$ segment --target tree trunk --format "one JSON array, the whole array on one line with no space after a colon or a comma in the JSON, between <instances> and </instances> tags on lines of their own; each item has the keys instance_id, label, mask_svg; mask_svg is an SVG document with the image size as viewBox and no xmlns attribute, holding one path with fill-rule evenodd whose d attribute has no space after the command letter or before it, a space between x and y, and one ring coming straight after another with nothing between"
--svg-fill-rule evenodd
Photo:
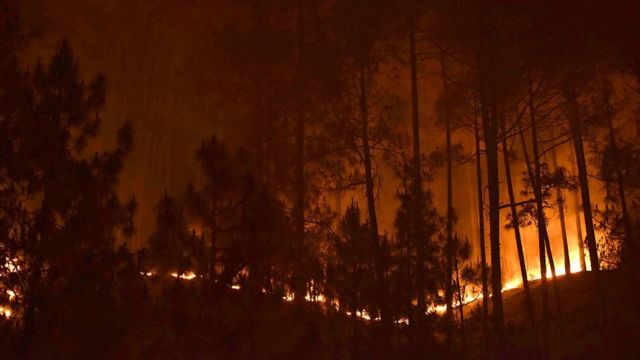
<instances>
[{"instance_id":1,"label":"tree trunk","mask_svg":"<svg viewBox=\"0 0 640 360\"><path fill-rule=\"evenodd\" d=\"M560 221L562 238L563 244L564 260L565 274L570 275L571 273L571 266L570 253L568 243L568 238L567 234L565 217L564 212L564 200L562 192L559 188L556 191L558 208Z\"/></svg>"},{"instance_id":2,"label":"tree trunk","mask_svg":"<svg viewBox=\"0 0 640 360\"><path fill-rule=\"evenodd\" d=\"M217 196L216 189L211 189L213 190L212 197L212 205L210 217L210 226L211 230L210 245L210 267L209 271L210 281L211 287L214 288L217 280L217 247L217 238L218 234L217 227Z\"/></svg>"},{"instance_id":3,"label":"tree trunk","mask_svg":"<svg viewBox=\"0 0 640 360\"><path fill-rule=\"evenodd\" d=\"M296 242L293 247L293 252L294 270L292 283L295 302L303 302L305 297L306 280L304 274L302 263L300 260L304 253L305 249L305 220L304 216L305 204L304 154L304 137L305 129L304 106L305 87L304 78L304 39L305 35L304 0L297 0L297 42L296 46L297 50L296 78L295 80L296 100L295 109L296 113L295 134L296 157L295 172L295 200L294 211Z\"/></svg>"},{"instance_id":4,"label":"tree trunk","mask_svg":"<svg viewBox=\"0 0 640 360\"><path fill-rule=\"evenodd\" d=\"M632 238L634 235L631 225L627 203L623 171L618 162L614 160L614 164L616 175L617 189L622 215L622 221L624 230L622 254L622 262L626 267L632 264L634 259L631 255L635 254L634 242ZM618 159L618 150L614 128L611 114L607 114L607 120L609 129L610 145L614 159Z\"/></svg>"},{"instance_id":5,"label":"tree trunk","mask_svg":"<svg viewBox=\"0 0 640 360\"><path fill-rule=\"evenodd\" d=\"M489 312L489 298L488 275L486 256L485 233L484 203L483 196L484 191L482 183L482 170L480 154L480 136L477 116L474 115L475 146L476 148L476 168L477 182L478 204L479 228L479 241L481 261L481 271L483 302L483 324L485 332L486 334L488 329L487 323Z\"/></svg>"},{"instance_id":6,"label":"tree trunk","mask_svg":"<svg viewBox=\"0 0 640 360\"><path fill-rule=\"evenodd\" d=\"M574 94L565 96L569 103L569 118L573 139L574 148L576 156L576 163L578 167L578 174L582 199L585 222L585 226L587 238L587 243L590 259L591 269L595 272L599 272L599 263L595 233L588 182L588 178L585 155L583 144L582 131L579 122L577 104L574 98Z\"/></svg>"},{"instance_id":7,"label":"tree trunk","mask_svg":"<svg viewBox=\"0 0 640 360\"><path fill-rule=\"evenodd\" d=\"M586 271L586 267L584 247L584 240L582 232L582 221L580 215L580 205L579 194L576 192L574 193L575 197L574 199L575 203L575 215L576 229L577 243L579 254L579 260L581 271ZM573 172L577 172L577 170ZM574 164L575 167L575 161Z\"/></svg>"},{"instance_id":8,"label":"tree trunk","mask_svg":"<svg viewBox=\"0 0 640 360\"><path fill-rule=\"evenodd\" d=\"M32 268L28 277L28 286L25 298L25 307L22 336L20 346L21 355L26 357L30 350L37 335L37 313L40 302L40 285L42 273L43 262L40 256L36 254L35 258L32 262Z\"/></svg>"},{"instance_id":9,"label":"tree trunk","mask_svg":"<svg viewBox=\"0 0 640 360\"><path fill-rule=\"evenodd\" d=\"M518 213L516 207L516 203L511 173L508 147L507 140L506 126L504 117L502 117L501 125L502 133L502 148L506 181L508 191L511 214L513 219L512 224L514 231L522 280L525 293L525 305L532 325L535 323L533 303L530 290L523 247L518 218Z\"/></svg>"},{"instance_id":10,"label":"tree trunk","mask_svg":"<svg viewBox=\"0 0 640 360\"><path fill-rule=\"evenodd\" d=\"M536 118L532 92L530 83L529 92L529 105L531 121L534 168L533 174L529 172L536 203L536 215L538 227L539 254L541 281L542 299L542 337L543 345L542 351L546 358L548 354L549 309L546 262L545 255L545 241L548 241L542 197L540 173L540 163L538 147L538 142Z\"/></svg>"},{"instance_id":11,"label":"tree trunk","mask_svg":"<svg viewBox=\"0 0 640 360\"><path fill-rule=\"evenodd\" d=\"M563 246L563 247L565 274L570 275L571 273L570 255L568 241L565 218L564 202L564 198L561 189L556 188L556 201L558 208ZM558 165L556 149L554 148L551 153L554 168L558 170Z\"/></svg>"},{"instance_id":12,"label":"tree trunk","mask_svg":"<svg viewBox=\"0 0 640 360\"><path fill-rule=\"evenodd\" d=\"M492 307L492 315L493 329L497 339L502 338L504 327L504 321L502 301L502 288L500 252L500 219L499 215L500 203L500 194L497 135L496 106L493 102L489 100L488 87L484 80L480 91L484 140L486 149L487 171L487 175L489 191L489 209L490 243L491 259Z\"/></svg>"},{"instance_id":13,"label":"tree trunk","mask_svg":"<svg viewBox=\"0 0 640 360\"><path fill-rule=\"evenodd\" d=\"M383 269L383 257L378 228L378 224L375 203L374 183L372 166L371 151L369 143L369 137L368 90L366 83L366 73L364 69L361 69L359 82L359 96L361 135L363 158L365 174L365 180L369 227L371 240L374 247L376 280L378 288L377 294L381 315L381 323L383 333L381 339L388 343L392 323L389 316L388 305L388 300L385 277L385 269Z\"/></svg>"},{"instance_id":14,"label":"tree trunk","mask_svg":"<svg viewBox=\"0 0 640 360\"><path fill-rule=\"evenodd\" d=\"M556 306L559 313L561 309L561 305L557 280L555 265L549 239L546 223L545 221L542 228L538 223L538 229L542 234L544 242L543 242L552 275L554 290L556 301ZM521 124L519 124L519 129L525 162L527 169L527 173L534 183L535 181L535 171L531 165L531 161L529 157L523 130ZM533 99L530 99L530 110L533 118L532 123L535 122L535 110L533 104ZM534 197L537 202L538 196L534 192ZM535 218L539 219L537 213ZM544 210L542 214L544 218ZM535 184L531 183L534 187ZM536 140L536 146L538 144ZM536 138L537 140L537 133Z\"/></svg>"},{"instance_id":15,"label":"tree trunk","mask_svg":"<svg viewBox=\"0 0 640 360\"><path fill-rule=\"evenodd\" d=\"M464 289L460 281L460 275L458 259L457 253L454 257L454 266L456 277L456 290L458 294L458 311L460 318L460 351L463 355L465 351L466 340L465 335L464 307Z\"/></svg>"},{"instance_id":16,"label":"tree trunk","mask_svg":"<svg viewBox=\"0 0 640 360\"><path fill-rule=\"evenodd\" d=\"M523 130L521 124L519 124L519 129L522 146L525 162L527 169L527 173L530 179L534 179L535 173L532 167L530 158L528 152ZM546 225L543 230L544 242L550 269L553 277L555 280L556 276L555 264L554 262L547 230Z\"/></svg>"},{"instance_id":17,"label":"tree trunk","mask_svg":"<svg viewBox=\"0 0 640 360\"><path fill-rule=\"evenodd\" d=\"M411 218L412 225L411 227L413 234L411 234L412 242L416 248L416 260L418 267L416 274L417 320L419 324L426 313L425 284L424 264L425 264L424 232L422 228L422 218L421 204L423 192L422 185L421 166L420 134L417 75L417 64L415 30L415 25L413 16L409 13L409 36L411 79L412 128L413 144L413 195L412 199L414 203L410 207L412 211Z\"/></svg>"},{"instance_id":18,"label":"tree trunk","mask_svg":"<svg viewBox=\"0 0 640 360\"><path fill-rule=\"evenodd\" d=\"M454 325L453 320L453 297L454 291L452 282L454 257L455 257L455 246L453 238L453 209L452 167L451 134L452 130L450 120L448 116L445 120L446 130L446 155L447 177L447 210L446 233L446 240L445 251L446 255L445 294L446 311L445 313L446 341L449 346L452 346L453 329ZM444 90L446 91L447 85L445 57L443 55L442 62L442 74Z\"/></svg>"},{"instance_id":19,"label":"tree trunk","mask_svg":"<svg viewBox=\"0 0 640 360\"><path fill-rule=\"evenodd\" d=\"M578 169L578 175L582 200L588 250L595 291L596 302L600 308L602 317L606 319L606 306L602 291L600 276L599 260L591 205L586 161L581 127L579 121L578 105L575 99L575 95L570 91L564 96L568 103L568 116L573 137L574 150L576 155L576 162Z\"/></svg>"}]
</instances>

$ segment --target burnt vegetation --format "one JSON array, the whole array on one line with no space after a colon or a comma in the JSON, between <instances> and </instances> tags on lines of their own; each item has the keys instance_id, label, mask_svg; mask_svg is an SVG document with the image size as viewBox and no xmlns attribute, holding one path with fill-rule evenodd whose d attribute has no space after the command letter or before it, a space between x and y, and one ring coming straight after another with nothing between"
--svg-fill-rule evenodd
<instances>
[{"instance_id":1,"label":"burnt vegetation","mask_svg":"<svg viewBox=\"0 0 640 360\"><path fill-rule=\"evenodd\" d=\"M4 0L0 4L0 358L50 359L118 358L199 359L639 358L640 262L640 4L634 2L458 0L454 1L318 0L247 1L221 0L229 15L211 27L211 47L215 104L223 121L236 135L231 141L215 132L203 135L196 153L184 160L197 166L197 173L181 191L164 191L155 201L155 228L144 234L136 228L137 195L120 192L121 175L136 144L135 120L102 119L109 93L105 74L87 77L70 41L62 38L52 56L29 63L20 56L36 36L22 27L20 5ZM122 124L112 140L101 134L102 122ZM142 246L130 245L135 236L144 237Z\"/></svg>"}]
</instances>

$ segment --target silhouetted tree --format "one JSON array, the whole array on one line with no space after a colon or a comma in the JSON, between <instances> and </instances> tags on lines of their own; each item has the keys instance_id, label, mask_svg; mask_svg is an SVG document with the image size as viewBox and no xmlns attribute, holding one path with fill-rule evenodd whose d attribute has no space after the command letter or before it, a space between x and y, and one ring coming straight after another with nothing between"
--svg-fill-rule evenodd
<instances>
[{"instance_id":1,"label":"silhouetted tree","mask_svg":"<svg viewBox=\"0 0 640 360\"><path fill-rule=\"evenodd\" d=\"M12 114L3 121L3 126L13 138L3 163L3 188L15 194L11 218L21 222L11 224L19 232L12 232L9 259L18 263L10 276L20 279L19 306L15 311L22 319L22 352L34 357L52 343L61 344L52 352L64 357L73 354L85 354L99 346L96 333L85 332L82 336L73 332L74 327L88 329L104 321L107 313L113 310L115 270L119 264L116 255L116 241L133 234L132 216L136 207L134 199L128 204L122 203L116 195L116 188L125 157L132 147L132 129L127 123L117 132L117 149L88 155L87 147L98 134L101 119L98 114L105 102L106 84L104 77L100 74L87 85L80 79L78 62L65 38L47 66L39 62L32 74L15 72L12 88L20 98L4 99L3 103L13 107ZM76 313L60 312L69 303L81 310L93 304L102 310L83 318ZM106 332L113 331L113 322L105 322ZM117 338L110 332L109 339Z\"/></svg>"}]
</instances>

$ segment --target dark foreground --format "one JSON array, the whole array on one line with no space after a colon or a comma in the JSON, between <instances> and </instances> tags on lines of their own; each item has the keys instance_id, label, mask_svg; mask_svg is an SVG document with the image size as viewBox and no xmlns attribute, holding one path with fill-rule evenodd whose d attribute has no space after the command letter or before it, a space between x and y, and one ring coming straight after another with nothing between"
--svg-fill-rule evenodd
<instances>
[{"instance_id":1,"label":"dark foreground","mask_svg":"<svg viewBox=\"0 0 640 360\"><path fill-rule=\"evenodd\" d=\"M202 291L196 281L174 280L164 284L148 282L130 292L130 298L117 305L98 302L94 308L80 308L50 303L32 346L23 357L32 358L155 359L270 359L435 358L488 358L496 346L485 346L480 318L468 316L463 333L459 329L454 351L447 356L442 334L442 327L437 318L431 319L430 336L412 335L421 339L412 341L407 325L396 325L392 341L384 341L377 337L376 325L366 321L355 321L350 317L315 303L294 304L272 296L257 298L241 291L228 291L216 294L217 301L204 302L202 296L193 296ZM633 310L638 298L628 295L620 271L606 271L601 275L607 296L605 319L599 317L589 273L560 277L558 281L559 309L553 284L549 282L551 316L548 331L550 357L556 359L640 359L640 328L637 313ZM502 341L504 358L539 358L540 312L540 281L531 282L536 311L536 327L531 326L523 306L523 290L517 289L505 292L506 339ZM21 334L15 331L11 322L4 321L0 327L3 358L19 358ZM473 314L477 303L468 307ZM385 342L392 350L382 350ZM160 290L164 296L154 296Z\"/></svg>"}]
</instances>

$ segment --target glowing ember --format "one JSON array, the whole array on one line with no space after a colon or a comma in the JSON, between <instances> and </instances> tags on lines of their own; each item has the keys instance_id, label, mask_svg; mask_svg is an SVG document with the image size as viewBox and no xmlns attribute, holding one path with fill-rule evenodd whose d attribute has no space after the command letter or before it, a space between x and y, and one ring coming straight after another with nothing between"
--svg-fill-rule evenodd
<instances>
[{"instance_id":1,"label":"glowing ember","mask_svg":"<svg viewBox=\"0 0 640 360\"><path fill-rule=\"evenodd\" d=\"M359 311L360 310L356 311L355 316L364 320L370 321L372 320L371 316L365 310ZM352 316L352 313L348 311L347 310L346 315L351 316ZM378 317L372 319L374 320L376 320L377 321L381 319Z\"/></svg>"},{"instance_id":2,"label":"glowing ember","mask_svg":"<svg viewBox=\"0 0 640 360\"><path fill-rule=\"evenodd\" d=\"M311 294L307 293L305 297L305 300L309 302L324 302L326 301L325 297L321 294L318 294L314 296L311 296Z\"/></svg>"}]
</instances>

